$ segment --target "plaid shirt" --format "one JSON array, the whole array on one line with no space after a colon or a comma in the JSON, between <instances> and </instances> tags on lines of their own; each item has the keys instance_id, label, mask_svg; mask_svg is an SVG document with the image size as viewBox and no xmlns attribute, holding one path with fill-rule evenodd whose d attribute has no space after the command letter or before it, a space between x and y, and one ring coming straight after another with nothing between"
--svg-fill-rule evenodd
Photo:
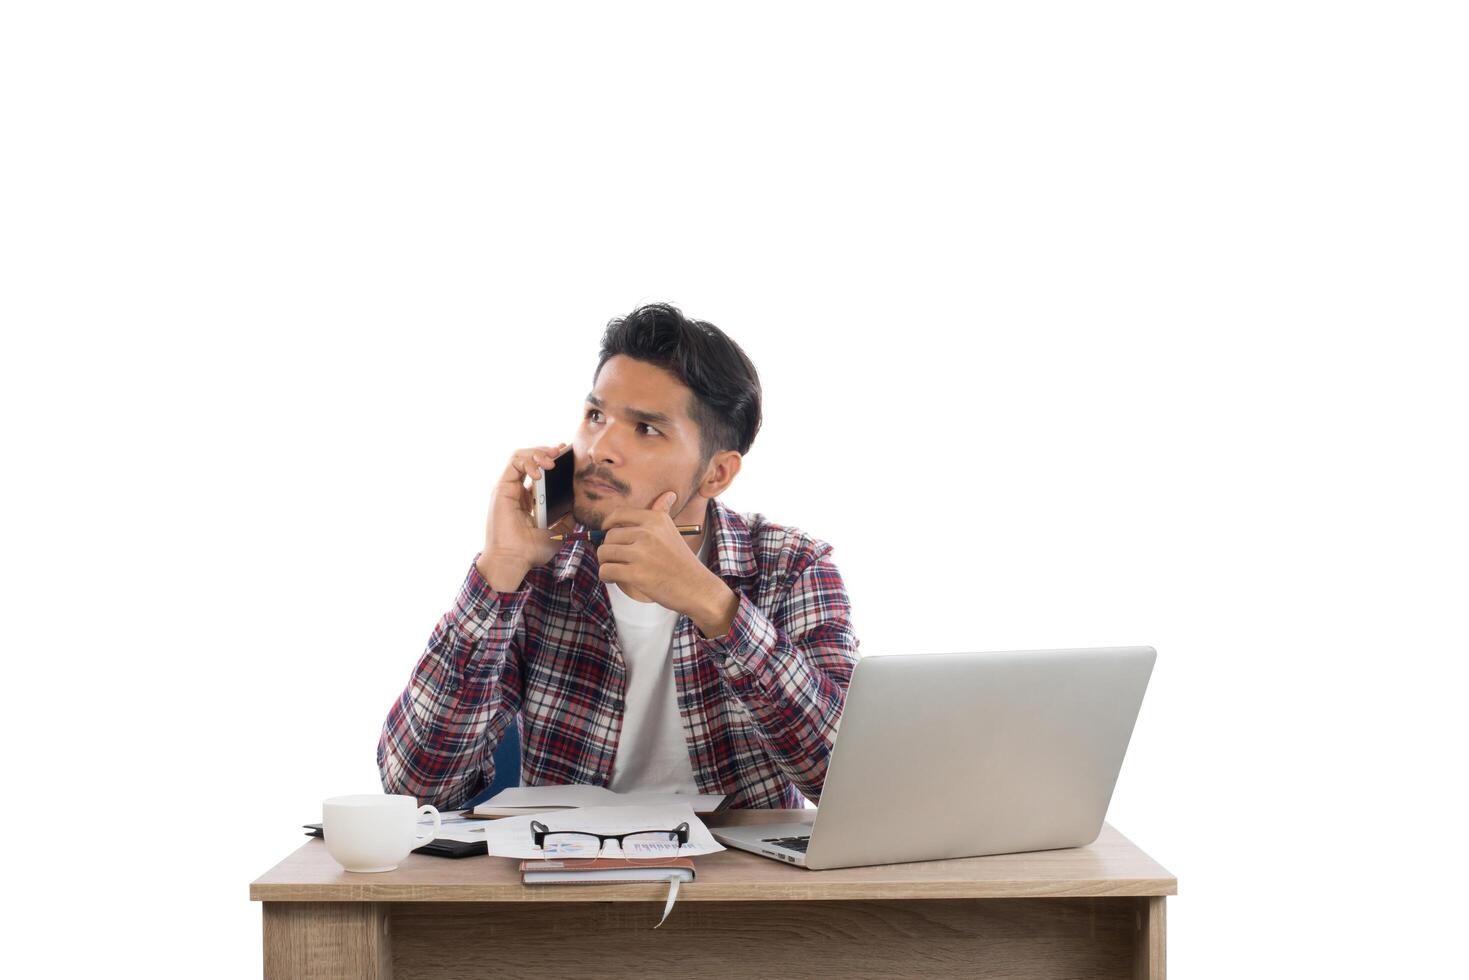
<instances>
[{"instance_id":1,"label":"plaid shirt","mask_svg":"<svg viewBox=\"0 0 1469 980\"><path fill-rule=\"evenodd\" d=\"M569 541L549 564L530 570L518 591L502 593L492 589L472 566L452 609L438 622L406 688L389 711L376 754L384 788L448 809L461 804L493 779L493 750L518 712L522 731L522 783L608 785L623 723L626 674L615 624L593 545ZM769 523L761 514L738 515L713 499L708 506L708 530L713 536L707 565L740 597L730 632L707 639L687 616L679 616L671 645L677 702L699 792L729 794L732 807L800 808L802 795L818 800L858 649L843 581L829 557L832 547L798 530Z\"/></svg>"}]
</instances>

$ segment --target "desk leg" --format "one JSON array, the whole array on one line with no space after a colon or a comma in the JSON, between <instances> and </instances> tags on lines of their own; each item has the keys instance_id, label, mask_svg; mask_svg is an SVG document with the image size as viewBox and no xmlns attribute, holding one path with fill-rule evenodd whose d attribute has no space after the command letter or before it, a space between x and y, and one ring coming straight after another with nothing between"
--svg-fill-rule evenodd
<instances>
[{"instance_id":1,"label":"desk leg","mask_svg":"<svg viewBox=\"0 0 1469 980\"><path fill-rule=\"evenodd\" d=\"M1135 980L1166 980L1166 898L1159 896L1138 898L1137 919L1138 932L1135 949L1136 953L1134 972Z\"/></svg>"},{"instance_id":2,"label":"desk leg","mask_svg":"<svg viewBox=\"0 0 1469 980\"><path fill-rule=\"evenodd\" d=\"M364 978L368 980L391 980L392 962L386 905L376 903L263 902L262 907L264 947L264 975L266 979L323 980L330 978Z\"/></svg>"}]
</instances>

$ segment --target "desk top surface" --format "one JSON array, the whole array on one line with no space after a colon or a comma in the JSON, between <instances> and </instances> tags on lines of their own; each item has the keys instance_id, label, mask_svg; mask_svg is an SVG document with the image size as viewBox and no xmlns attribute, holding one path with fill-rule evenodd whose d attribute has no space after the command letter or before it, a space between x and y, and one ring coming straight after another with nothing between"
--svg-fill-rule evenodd
<instances>
[{"instance_id":1,"label":"desk top surface","mask_svg":"<svg viewBox=\"0 0 1469 980\"><path fill-rule=\"evenodd\" d=\"M735 849L696 858L696 878L680 888L679 901L889 900L974 898L1159 896L1176 894L1176 878L1109 825L1104 825L1100 838L1087 847L961 859L816 871L809 871ZM520 880L517 860L491 856L454 860L412 853L394 872L363 874L346 872L329 855L322 840L313 838L251 884L250 898L257 901L410 902L662 901L668 892L666 883L525 886ZM710 826L809 820L815 811L736 810L707 819Z\"/></svg>"}]
</instances>

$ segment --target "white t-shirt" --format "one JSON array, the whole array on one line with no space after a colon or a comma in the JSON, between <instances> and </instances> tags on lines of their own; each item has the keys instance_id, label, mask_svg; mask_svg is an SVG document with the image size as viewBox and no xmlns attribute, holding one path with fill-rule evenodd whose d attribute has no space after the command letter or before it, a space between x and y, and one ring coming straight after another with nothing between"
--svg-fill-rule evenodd
<instances>
[{"instance_id":1,"label":"white t-shirt","mask_svg":"<svg viewBox=\"0 0 1469 980\"><path fill-rule=\"evenodd\" d=\"M672 637L680 614L655 603L633 600L613 582L605 584L617 629L626 673L625 711L609 788L619 793L637 790L699 794L677 705L671 649ZM698 555L702 561L709 546L707 533Z\"/></svg>"}]
</instances>

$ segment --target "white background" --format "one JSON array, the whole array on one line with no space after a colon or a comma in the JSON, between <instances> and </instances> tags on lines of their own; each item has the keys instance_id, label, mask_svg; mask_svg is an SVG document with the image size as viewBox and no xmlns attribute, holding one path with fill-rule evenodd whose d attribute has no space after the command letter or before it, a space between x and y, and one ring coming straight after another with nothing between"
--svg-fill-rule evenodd
<instances>
[{"instance_id":1,"label":"white background","mask_svg":"<svg viewBox=\"0 0 1469 980\"><path fill-rule=\"evenodd\" d=\"M1177 977L1430 974L1459 959L1466 554L1466 23L1454 4L1273 2L1013 5L981 11L925 5L560 5L532 14L487 6L270 3L13 4L0 18L0 280L3 326L6 881L24 906L4 953L12 976L105 970L137 955L155 975L258 976L261 914L246 885L298 845L323 796L376 789L378 726L478 549L489 487L512 448L571 437L605 320L648 300L669 300L735 336L763 374L766 424L726 500L834 543L866 653L1147 643L1161 654L1109 818L1181 880L1169 910L1170 962Z\"/></svg>"}]
</instances>

